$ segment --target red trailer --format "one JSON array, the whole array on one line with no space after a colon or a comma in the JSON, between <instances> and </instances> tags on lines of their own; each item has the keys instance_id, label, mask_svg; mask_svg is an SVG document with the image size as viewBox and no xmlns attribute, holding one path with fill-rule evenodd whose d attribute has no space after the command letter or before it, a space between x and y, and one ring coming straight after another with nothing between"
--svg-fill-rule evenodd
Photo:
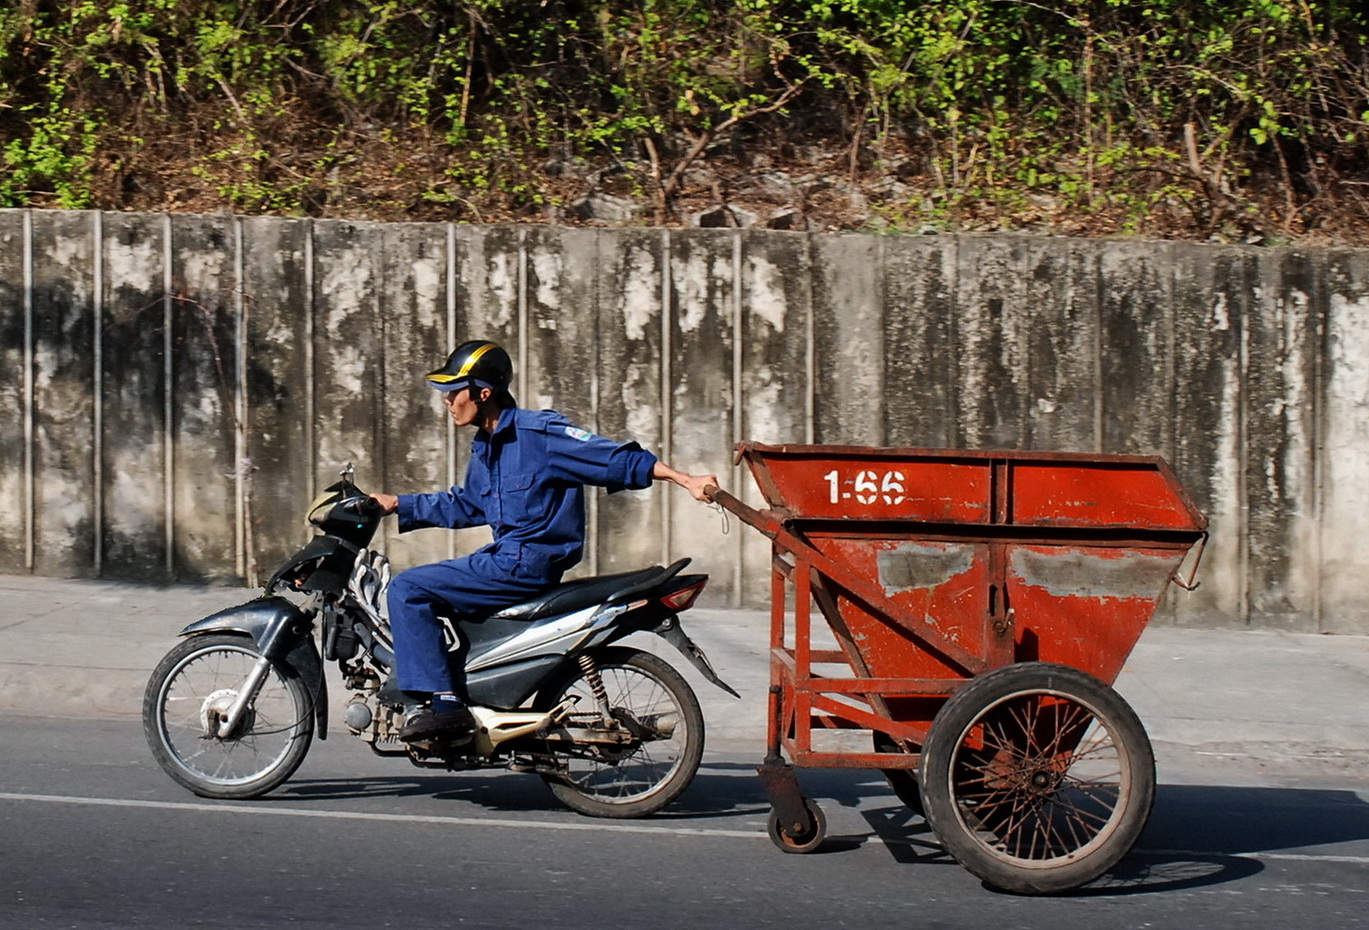
<instances>
[{"instance_id":1,"label":"red trailer","mask_svg":"<svg viewBox=\"0 0 1369 930\"><path fill-rule=\"evenodd\" d=\"M826 829L820 807L802 795L793 767L882 768L899 798L922 814L952 857L991 885L1025 894L1073 889L1098 877L1127 853L1145 827L1154 793L1154 761L1148 738L1136 715L1111 686L1170 582L1191 588L1207 524L1159 457L1064 453L925 450L744 444L738 447L769 507L758 511L722 490L713 499L773 541L768 755L759 770L772 805L770 836L785 852L808 852L820 846ZM852 747L851 730L871 731L874 745ZM814 630L812 605L828 623Z\"/></svg>"}]
</instances>

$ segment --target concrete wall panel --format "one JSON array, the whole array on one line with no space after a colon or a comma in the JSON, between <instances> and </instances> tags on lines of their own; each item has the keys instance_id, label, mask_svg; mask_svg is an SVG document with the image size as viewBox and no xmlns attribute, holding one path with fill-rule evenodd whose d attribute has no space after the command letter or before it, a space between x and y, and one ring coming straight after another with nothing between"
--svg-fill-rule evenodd
<instances>
[{"instance_id":1,"label":"concrete wall panel","mask_svg":"<svg viewBox=\"0 0 1369 930\"><path fill-rule=\"evenodd\" d=\"M1244 350L1252 284L1257 272L1250 252L1238 249L1181 247L1175 252L1174 281L1175 330L1174 451L1171 462L1182 484L1209 521L1210 539L1203 556L1201 589L1181 599L1189 610L1178 613L1177 622L1241 627L1245 621L1246 510L1243 492L1244 408Z\"/></svg>"},{"instance_id":2,"label":"concrete wall panel","mask_svg":"<svg viewBox=\"0 0 1369 930\"><path fill-rule=\"evenodd\" d=\"M171 396L173 420L172 466L173 554L172 563L176 579L203 582L233 579L236 549L235 417L238 388L236 360L237 316L236 245L235 224L229 217L185 216L174 218L171 231L173 356Z\"/></svg>"},{"instance_id":3,"label":"concrete wall panel","mask_svg":"<svg viewBox=\"0 0 1369 930\"><path fill-rule=\"evenodd\" d=\"M1031 449L1058 451L1094 451L1098 449L1099 371L1098 249L1091 242L1032 240L1024 245L1024 298L1020 308L1024 316L1025 370L1019 375L1025 387L1024 446Z\"/></svg>"},{"instance_id":4,"label":"concrete wall panel","mask_svg":"<svg viewBox=\"0 0 1369 930\"><path fill-rule=\"evenodd\" d=\"M1318 551L1321 568L1320 610L1322 629L1328 632L1369 632L1369 545L1365 544L1365 522L1369 509L1369 388L1369 251L1331 253L1329 259L1325 362L1322 454L1319 459L1322 494Z\"/></svg>"},{"instance_id":5,"label":"concrete wall panel","mask_svg":"<svg viewBox=\"0 0 1369 930\"><path fill-rule=\"evenodd\" d=\"M25 213L17 210L0 210L0 524L8 528L0 536L0 570L26 570L28 559L29 510L28 453L27 431L30 412L27 384L28 372L27 292L25 265L27 230Z\"/></svg>"},{"instance_id":6,"label":"concrete wall panel","mask_svg":"<svg viewBox=\"0 0 1369 930\"><path fill-rule=\"evenodd\" d=\"M601 242L598 315L599 345L599 433L618 440L634 439L650 450L662 451L665 436L663 409L663 278L669 266L667 234L661 231L623 230ZM668 556L661 494L650 492L621 492L600 498L597 510L597 565L600 572L627 571L658 562Z\"/></svg>"},{"instance_id":7,"label":"concrete wall panel","mask_svg":"<svg viewBox=\"0 0 1369 930\"><path fill-rule=\"evenodd\" d=\"M526 306L525 231L516 227L458 227L456 231L457 260L456 281L456 330L450 349L471 339L491 339L502 345L513 358L515 369L514 392L521 404L525 401L526 367L521 325ZM487 529L461 530L455 542L455 554L464 555L488 543L491 537ZM470 434L459 430L452 438L456 450L458 481L463 481L470 447Z\"/></svg>"},{"instance_id":8,"label":"concrete wall panel","mask_svg":"<svg viewBox=\"0 0 1369 930\"><path fill-rule=\"evenodd\" d=\"M1324 283L1324 269L1318 259L1303 251L1279 251L1259 255L1258 300L1252 304L1248 325L1246 415L1245 485L1249 511L1248 622L1253 626L1313 632L1317 629L1315 538L1316 519L1315 443L1316 409L1314 404L1317 358L1325 295L1317 293Z\"/></svg>"},{"instance_id":9,"label":"concrete wall panel","mask_svg":"<svg viewBox=\"0 0 1369 930\"><path fill-rule=\"evenodd\" d=\"M165 217L123 214L104 217L103 372L102 474L103 478L103 576L143 581L168 579L171 573L167 550L167 331L171 302L163 280L169 225Z\"/></svg>"},{"instance_id":10,"label":"concrete wall panel","mask_svg":"<svg viewBox=\"0 0 1369 930\"><path fill-rule=\"evenodd\" d=\"M96 418L101 388L97 374L96 271L97 252L92 213L33 214L32 326L34 537L34 573L53 576L86 576L98 572L99 505L94 450L98 449Z\"/></svg>"},{"instance_id":11,"label":"concrete wall panel","mask_svg":"<svg viewBox=\"0 0 1369 930\"><path fill-rule=\"evenodd\" d=\"M280 223L267 218L239 219L242 240L240 270L242 276L241 331L245 436L240 444L239 474L245 575L257 583L266 580L284 558L307 540L303 511L317 489L313 455L312 268L309 264L311 225L307 223Z\"/></svg>"},{"instance_id":12,"label":"concrete wall panel","mask_svg":"<svg viewBox=\"0 0 1369 930\"><path fill-rule=\"evenodd\" d=\"M461 227L457 229L458 321L457 344L472 339L492 339L504 346L517 363L523 361L520 328L520 311L524 295L524 231L517 227ZM515 391L522 391L523 383L515 380ZM516 372L516 379L525 373Z\"/></svg>"},{"instance_id":13,"label":"concrete wall panel","mask_svg":"<svg viewBox=\"0 0 1369 930\"><path fill-rule=\"evenodd\" d=\"M898 237L885 242L884 360L885 378L884 402L885 440L890 446L938 448L954 446L961 396L957 389L959 356L957 341L959 330L956 309L957 269L957 238Z\"/></svg>"},{"instance_id":14,"label":"concrete wall panel","mask_svg":"<svg viewBox=\"0 0 1369 930\"><path fill-rule=\"evenodd\" d=\"M313 357L315 480L317 488L326 487L348 461L370 485L383 478L383 431L378 427L384 415L381 400L383 387L379 348L384 340L379 304L380 276L384 260L380 226L321 220L313 225L314 296Z\"/></svg>"},{"instance_id":15,"label":"concrete wall panel","mask_svg":"<svg viewBox=\"0 0 1369 930\"><path fill-rule=\"evenodd\" d=\"M526 230L523 246L525 253L525 321L522 328L526 345L524 382L528 385L528 396L519 400L530 409L555 409L582 428L598 431L597 371L599 363L597 304L600 278L598 265L599 231L590 229L560 230L548 227L532 227ZM597 510L603 491L588 489L586 494L587 534L584 560L571 572L574 578L597 573Z\"/></svg>"},{"instance_id":16,"label":"concrete wall panel","mask_svg":"<svg viewBox=\"0 0 1369 930\"><path fill-rule=\"evenodd\" d=\"M669 441L665 453L670 464L689 473L727 475L730 469L736 417L734 380L739 272L742 259L742 240L737 233L721 236L699 229L671 234L669 392ZM734 602L736 580L734 571L738 555L734 546L723 544L719 516L672 485L661 485L652 492L661 496L670 534L668 558L693 557L691 569L710 573L712 594L726 603Z\"/></svg>"},{"instance_id":17,"label":"concrete wall panel","mask_svg":"<svg viewBox=\"0 0 1369 930\"><path fill-rule=\"evenodd\" d=\"M555 409L583 428L594 429L596 424L595 370L599 362L597 342L597 316L591 311L598 301L598 231L584 229L560 231L546 226L529 228L524 245L526 256L526 373L528 396L519 400L531 409Z\"/></svg>"},{"instance_id":18,"label":"concrete wall panel","mask_svg":"<svg viewBox=\"0 0 1369 930\"><path fill-rule=\"evenodd\" d=\"M811 442L812 380L809 373L812 332L808 236L800 234L777 235L745 231L741 235L740 295L741 331L740 349L739 419L736 438L771 444ZM720 542L719 548L736 554L734 597L738 603L762 603L769 599L770 541L729 517L727 541ZM717 472L728 490L757 509L766 506L745 465L735 466ZM717 541L718 524L707 526L705 540Z\"/></svg>"},{"instance_id":19,"label":"concrete wall panel","mask_svg":"<svg viewBox=\"0 0 1369 930\"><path fill-rule=\"evenodd\" d=\"M383 458L376 475L359 478L363 490L406 493L442 490L454 484L451 443L455 436L440 395L427 384L422 375L439 366L453 347L449 334L452 313L449 227L444 224L379 225L366 231L382 257L379 267L376 299L383 342L379 420ZM449 557L452 534L434 528L399 535L395 519L384 522L385 550L397 570Z\"/></svg>"},{"instance_id":20,"label":"concrete wall panel","mask_svg":"<svg viewBox=\"0 0 1369 930\"><path fill-rule=\"evenodd\" d=\"M1108 283L1100 289L1101 450L1107 452L1171 455L1172 451L1172 410L1174 379L1172 343L1172 247L1165 243L1111 243L1101 258L1101 278Z\"/></svg>"},{"instance_id":21,"label":"concrete wall panel","mask_svg":"<svg viewBox=\"0 0 1369 930\"><path fill-rule=\"evenodd\" d=\"M883 314L883 239L869 236L838 235L813 238L811 261L814 341L814 407L815 437L818 442L878 446L885 442Z\"/></svg>"},{"instance_id":22,"label":"concrete wall panel","mask_svg":"<svg viewBox=\"0 0 1369 930\"><path fill-rule=\"evenodd\" d=\"M1025 412L1027 353L1026 335L1025 240L962 235L958 242L955 320L958 350L956 391L958 418L953 442L957 446L978 449L1016 448L1026 440Z\"/></svg>"}]
</instances>

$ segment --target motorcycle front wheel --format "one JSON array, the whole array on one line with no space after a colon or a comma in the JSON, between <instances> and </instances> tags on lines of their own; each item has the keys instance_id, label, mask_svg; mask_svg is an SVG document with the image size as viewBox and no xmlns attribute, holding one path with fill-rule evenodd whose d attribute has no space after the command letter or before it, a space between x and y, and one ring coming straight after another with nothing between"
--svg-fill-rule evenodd
<instances>
[{"instance_id":1,"label":"motorcycle front wheel","mask_svg":"<svg viewBox=\"0 0 1369 930\"><path fill-rule=\"evenodd\" d=\"M288 668L272 667L235 729L226 737L219 737L217 729L261 656L250 637L227 634L206 634L185 639L170 651L154 670L145 692L142 714L145 734L157 763L172 779L202 798L247 799L262 796L280 785L296 771L308 751L313 733L313 705L303 681Z\"/></svg>"},{"instance_id":2,"label":"motorcycle front wheel","mask_svg":"<svg viewBox=\"0 0 1369 930\"><path fill-rule=\"evenodd\" d=\"M696 695L680 673L660 657L639 650L620 647L597 652L595 662L611 713L605 721L595 694L595 684L580 668L573 668L543 689L538 705L549 709L569 697L578 697L576 708L562 724L569 728L625 730L635 737L624 745L581 744L566 752L550 747L557 771L541 774L554 796L571 809L589 816L612 818L646 817L673 801L689 786L699 767L704 745L704 720Z\"/></svg>"}]
</instances>

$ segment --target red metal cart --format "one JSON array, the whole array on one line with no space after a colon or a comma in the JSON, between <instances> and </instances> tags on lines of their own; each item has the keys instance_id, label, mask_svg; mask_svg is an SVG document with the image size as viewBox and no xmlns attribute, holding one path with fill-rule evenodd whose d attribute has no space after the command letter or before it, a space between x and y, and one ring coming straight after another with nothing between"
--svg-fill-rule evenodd
<instances>
[{"instance_id":1,"label":"red metal cart","mask_svg":"<svg viewBox=\"0 0 1369 930\"><path fill-rule=\"evenodd\" d=\"M820 846L826 830L821 809L801 793L793 767L882 768L899 798L923 815L951 856L990 885L1022 893L1058 892L1092 881L1126 855L1146 823L1154 793L1154 761L1149 741L1135 713L1110 687L1171 580L1191 589L1207 525L1161 457L1063 453L950 451L744 444L738 446L770 509L757 511L723 490L713 499L773 540L771 672L767 758L759 769L772 806L770 837L786 852L808 852ZM874 745L851 746L852 730L871 731ZM815 604L828 627L814 630L811 607Z\"/></svg>"}]
</instances>

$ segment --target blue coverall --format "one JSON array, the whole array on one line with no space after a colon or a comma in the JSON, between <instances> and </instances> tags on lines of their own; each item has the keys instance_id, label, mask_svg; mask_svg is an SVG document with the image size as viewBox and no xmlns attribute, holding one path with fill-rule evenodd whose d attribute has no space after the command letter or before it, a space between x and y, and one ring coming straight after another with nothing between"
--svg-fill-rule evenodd
<instances>
[{"instance_id":1,"label":"blue coverall","mask_svg":"<svg viewBox=\"0 0 1369 930\"><path fill-rule=\"evenodd\" d=\"M388 590L389 615L395 647L399 688L406 692L448 692L456 690L436 611L444 606L461 616L484 615L527 599L558 583L563 573L581 560L585 533L584 484L603 486L611 491L648 488L657 458L634 442L620 444L577 428L556 411L531 411L513 407L504 410L492 435L481 429L474 438L464 484L444 492L400 495L397 513L400 532L427 527L459 528L490 525L494 541L467 557L415 567L393 577Z\"/></svg>"}]
</instances>

